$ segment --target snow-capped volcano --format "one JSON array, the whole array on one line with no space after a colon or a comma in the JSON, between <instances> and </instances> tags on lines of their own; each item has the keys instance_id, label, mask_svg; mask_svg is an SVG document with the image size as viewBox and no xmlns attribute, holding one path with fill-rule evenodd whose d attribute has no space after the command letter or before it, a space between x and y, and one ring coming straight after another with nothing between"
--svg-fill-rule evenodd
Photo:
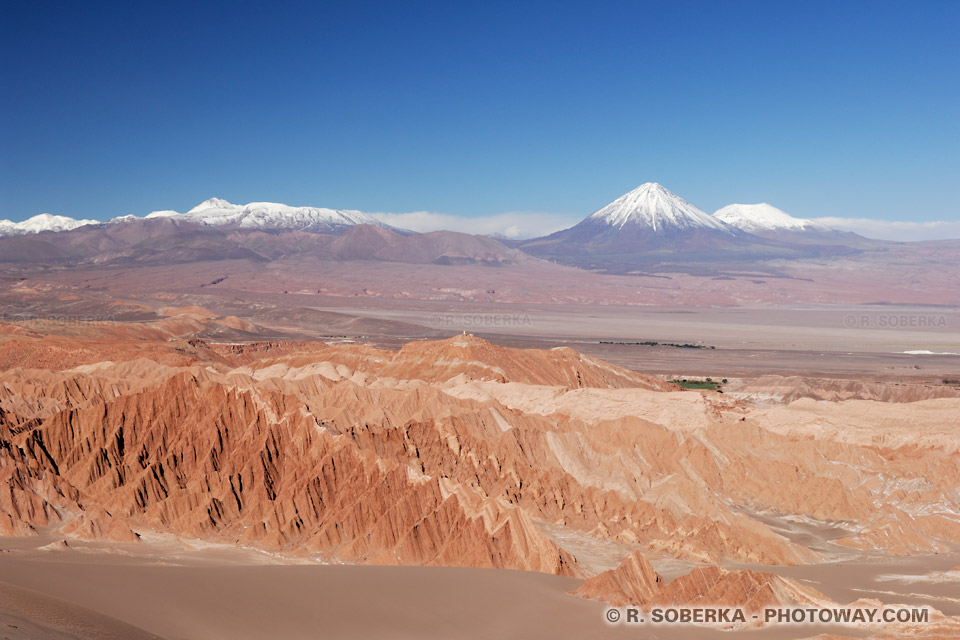
<instances>
[{"instance_id":1,"label":"snow-capped volcano","mask_svg":"<svg viewBox=\"0 0 960 640\"><path fill-rule=\"evenodd\" d=\"M228 225L246 229L268 229L314 231L319 232L340 230L360 224L366 224L382 227L388 226L364 212L351 210L337 210L313 207L295 207L279 203L261 202L238 205L219 198L211 198L201 203L185 213L179 213L175 211L158 211L145 216L149 219L162 217L199 223L210 226L224 226Z\"/></svg>"},{"instance_id":2,"label":"snow-capped volcano","mask_svg":"<svg viewBox=\"0 0 960 640\"><path fill-rule=\"evenodd\" d=\"M718 210L713 214L715 218L749 233L760 233L770 231L828 232L833 230L829 227L813 221L794 217L781 210L766 203L757 204L734 204L728 205Z\"/></svg>"},{"instance_id":3,"label":"snow-capped volcano","mask_svg":"<svg viewBox=\"0 0 960 640\"><path fill-rule=\"evenodd\" d=\"M615 273L635 273L652 265L669 264L671 269L703 270L700 265L711 263L742 263L771 258L787 258L810 254L809 250L759 236L737 228L707 213L655 182L647 182L586 217L574 226L541 238L535 238L518 245L527 253L548 257L567 264Z\"/></svg>"},{"instance_id":4,"label":"snow-capped volcano","mask_svg":"<svg viewBox=\"0 0 960 640\"><path fill-rule=\"evenodd\" d=\"M710 229L733 235L735 231L716 218L711 216L655 182L648 182L627 193L589 216L586 221L600 222L619 229L629 225L639 225L659 233L671 229Z\"/></svg>"},{"instance_id":5,"label":"snow-capped volcano","mask_svg":"<svg viewBox=\"0 0 960 640\"><path fill-rule=\"evenodd\" d=\"M667 255L684 260L703 260L719 252L742 254L744 247L766 242L742 231L708 214L657 183L648 182L625 194L587 217L575 226L548 236L527 241L520 245L523 250L534 255L550 256L567 263L597 268L629 270L629 265L643 264Z\"/></svg>"},{"instance_id":6,"label":"snow-capped volcano","mask_svg":"<svg viewBox=\"0 0 960 640\"><path fill-rule=\"evenodd\" d=\"M99 224L94 220L78 220L65 216L42 213L21 222L15 223L9 220L0 220L0 237L7 236L36 234L46 231L63 231L73 229L90 224Z\"/></svg>"}]
</instances>

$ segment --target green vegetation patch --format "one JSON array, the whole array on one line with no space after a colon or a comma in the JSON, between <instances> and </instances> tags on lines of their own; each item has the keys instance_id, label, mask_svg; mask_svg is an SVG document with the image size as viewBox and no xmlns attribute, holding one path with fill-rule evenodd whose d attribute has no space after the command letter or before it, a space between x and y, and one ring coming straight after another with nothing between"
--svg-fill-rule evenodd
<instances>
[{"instance_id":1,"label":"green vegetation patch","mask_svg":"<svg viewBox=\"0 0 960 640\"><path fill-rule=\"evenodd\" d=\"M706 378L705 380L689 380L685 379L679 380L671 380L670 382L678 385L685 389L700 390L710 390L722 392L722 383L714 381L710 378Z\"/></svg>"},{"instance_id":2,"label":"green vegetation patch","mask_svg":"<svg viewBox=\"0 0 960 640\"><path fill-rule=\"evenodd\" d=\"M715 346L710 346L697 344L681 343L666 343L655 341L626 342L622 341L600 341L599 344L614 345L650 346L670 347L674 348L697 349L715 349Z\"/></svg>"}]
</instances>

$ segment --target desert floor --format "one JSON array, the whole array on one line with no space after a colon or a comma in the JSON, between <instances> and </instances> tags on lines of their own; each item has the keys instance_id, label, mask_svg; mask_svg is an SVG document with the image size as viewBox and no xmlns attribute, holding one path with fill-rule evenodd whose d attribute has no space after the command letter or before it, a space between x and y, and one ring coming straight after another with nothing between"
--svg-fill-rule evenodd
<instances>
[{"instance_id":1,"label":"desert floor","mask_svg":"<svg viewBox=\"0 0 960 640\"><path fill-rule=\"evenodd\" d=\"M613 627L603 621L604 605L568 595L579 580L529 572L461 568L334 566L296 564L255 552L198 543L180 545L169 538L136 545L135 555L130 547L92 543L65 550L39 550L49 540L5 538L0 543L9 552L0 555L0 637L13 639L108 638L218 639L301 638L714 638L729 637L729 633L687 627ZM960 564L960 554L860 561L788 568L776 567L778 573L803 580L842 602L871 593L885 593L888 601L931 605L950 615L960 614L956 582L930 582L922 578ZM756 640L798 638L833 632L857 638L856 630L819 626L782 625L743 633Z\"/></svg>"}]
</instances>

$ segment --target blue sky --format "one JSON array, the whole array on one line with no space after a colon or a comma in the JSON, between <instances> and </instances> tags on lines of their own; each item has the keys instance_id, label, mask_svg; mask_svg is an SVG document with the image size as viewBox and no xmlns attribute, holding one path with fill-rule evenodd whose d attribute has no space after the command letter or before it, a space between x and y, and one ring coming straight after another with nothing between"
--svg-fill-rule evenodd
<instances>
[{"instance_id":1,"label":"blue sky","mask_svg":"<svg viewBox=\"0 0 960 640\"><path fill-rule=\"evenodd\" d=\"M546 214L541 220L580 218L645 181L658 181L708 212L732 202L768 202L797 216L960 221L956 187L960 184L960 2L862 2L453 3L263 3L60 3L3 1L0 21L0 218L19 220L43 212L98 219L159 209L185 210L212 195L243 203L263 200L380 212L430 212L474 218L519 211Z\"/></svg>"}]
</instances>

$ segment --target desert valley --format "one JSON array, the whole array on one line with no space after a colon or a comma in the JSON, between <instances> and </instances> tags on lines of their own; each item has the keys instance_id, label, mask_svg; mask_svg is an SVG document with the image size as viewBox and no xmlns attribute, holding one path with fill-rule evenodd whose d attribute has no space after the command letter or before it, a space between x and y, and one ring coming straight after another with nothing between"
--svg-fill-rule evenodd
<instances>
[{"instance_id":1,"label":"desert valley","mask_svg":"<svg viewBox=\"0 0 960 640\"><path fill-rule=\"evenodd\" d=\"M960 631L960 240L897 242L873 240L792 217L768 205L732 205L709 215L656 183L646 183L564 231L524 241L443 231L413 234L358 212L210 199L186 214L166 211L100 222L48 217L0 227L0 606L3 638L532 637L759 638L956 638ZM926 611L924 621L784 624L762 620L765 608ZM631 626L619 612L701 606L739 608L747 621Z\"/></svg>"}]
</instances>

